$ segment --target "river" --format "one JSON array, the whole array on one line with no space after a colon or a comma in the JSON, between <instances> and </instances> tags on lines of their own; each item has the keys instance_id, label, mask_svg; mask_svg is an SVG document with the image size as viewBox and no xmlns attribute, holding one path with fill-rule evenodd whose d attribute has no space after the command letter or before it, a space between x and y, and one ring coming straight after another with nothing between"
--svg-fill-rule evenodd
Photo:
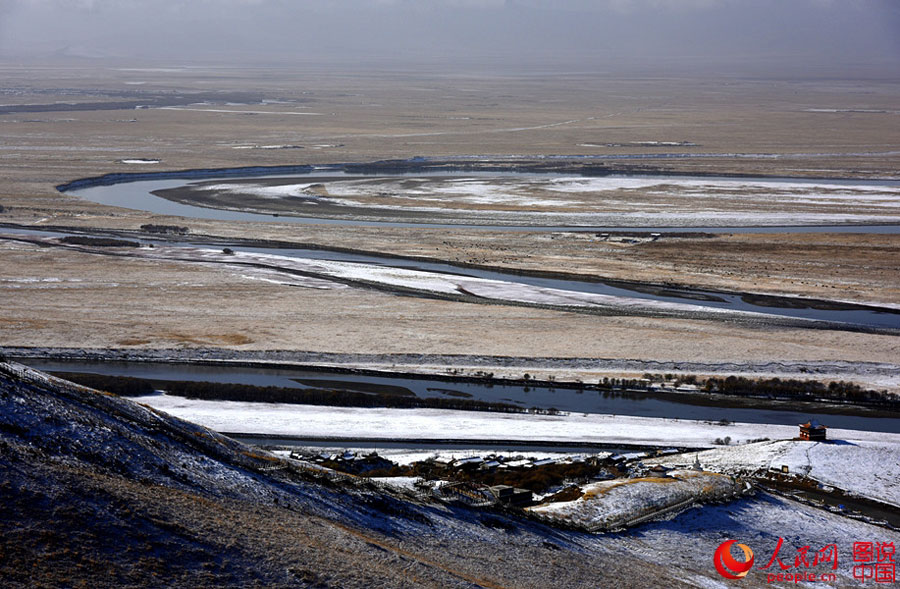
<instances>
[{"instance_id":1,"label":"river","mask_svg":"<svg viewBox=\"0 0 900 589\"><path fill-rule=\"evenodd\" d=\"M471 382L433 377L411 377L396 375L351 374L318 370L199 365L195 364L110 361L98 362L75 360L46 360L28 359L27 364L42 371L87 373L133 377L153 380L214 382L293 388L330 388L368 393L381 386L403 389L423 398L461 398L514 404L524 408L556 409L576 413L589 413L715 421L723 419L736 422L784 425L793 425L813 419L834 428L900 433L900 417L875 417L766 408L723 407L720 400L706 396L675 393L619 393L567 387L563 385L552 387L483 382Z\"/></svg>"},{"instance_id":2,"label":"river","mask_svg":"<svg viewBox=\"0 0 900 589\"><path fill-rule=\"evenodd\" d=\"M784 233L836 232L853 233L900 233L900 224L799 224L755 226L751 223L738 226L692 226L611 226L586 224L568 225L535 223L526 225L410 222L400 222L307 216L279 215L257 213L189 205L156 196L153 192L183 187L190 181L221 178L233 182L252 179L258 180L302 177L304 182L313 182L318 178L359 178L361 174L348 171L341 165L327 166L302 166L286 167L285 174L273 174L270 168L259 168L254 172L227 169L135 174L114 174L103 177L78 180L59 186L60 190L100 204L150 212L155 214L227 221L243 221L352 226L482 230L493 231L536 231L635 232ZM541 179L579 176L578 173L544 173L505 171L477 172L444 172L429 170L422 175L433 176L461 176L488 179L492 177L502 178ZM623 176L609 175L611 179L646 179L709 182L745 182L778 184L788 178L636 175ZM900 185L900 181L887 179L877 180L835 179L822 180L791 178L789 182L796 185L823 183L852 187L881 186L895 188ZM362 178L393 178L410 174L372 174Z\"/></svg>"}]
</instances>

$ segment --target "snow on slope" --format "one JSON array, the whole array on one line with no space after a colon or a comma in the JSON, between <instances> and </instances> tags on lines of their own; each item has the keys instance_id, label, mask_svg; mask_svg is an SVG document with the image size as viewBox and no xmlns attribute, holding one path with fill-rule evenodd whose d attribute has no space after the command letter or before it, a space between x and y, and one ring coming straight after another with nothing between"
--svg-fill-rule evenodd
<instances>
[{"instance_id":1,"label":"snow on slope","mask_svg":"<svg viewBox=\"0 0 900 589\"><path fill-rule=\"evenodd\" d=\"M709 448L716 438L731 437L733 445L700 452L700 461L704 468L726 473L745 473L788 465L791 472L798 472L853 493L900 506L900 434L829 429L829 437L839 441L824 444L791 440L798 434L794 426L737 423L727 426L699 421L592 414L533 415L427 409L395 409L313 406L289 404L193 400L167 395L154 395L135 399L141 402L219 431L242 433L254 433L316 439L353 437L388 441L399 439L434 440L489 440L571 442L611 447L623 445L647 445ZM686 464L693 461L693 453L688 461L683 455L656 460L667 465ZM762 438L777 440L745 444Z\"/></svg>"},{"instance_id":2,"label":"snow on slope","mask_svg":"<svg viewBox=\"0 0 900 589\"><path fill-rule=\"evenodd\" d=\"M623 554L640 554L647 559L672 568L672 577L700 587L714 587L724 589L739 587L796 587L794 583L767 583L767 573L781 572L778 563L766 570L760 570L772 557L779 539L784 538L778 557L790 568L784 573L834 573L837 577L834 582L818 582L798 585L805 587L862 587L877 586L870 581L864 585L852 577L853 566L852 551L855 542L899 542L900 533L876 527L823 510L801 505L787 499L763 494L751 498L741 499L726 505L710 505L690 510L671 520L646 524L615 536L617 549ZM713 554L721 543L732 538L747 545L754 551L756 564L747 576L739 581L729 581L713 572ZM835 571L829 564L806 567L793 567L799 549L808 545L812 554L828 544L837 544L839 565ZM703 569L703 562L710 573L708 577L685 575L684 569Z\"/></svg>"},{"instance_id":3,"label":"snow on slope","mask_svg":"<svg viewBox=\"0 0 900 589\"><path fill-rule=\"evenodd\" d=\"M22 366L16 366L14 371L23 381L17 389L12 389L0 371L0 413L8 426L25 431L58 461L75 465L84 460L99 468L143 480L175 480L175 486L183 488L203 488L214 494L245 499L272 498L272 488L258 485L248 470L264 466L274 458L263 452L249 452L247 447L206 428L178 420L152 409L106 393L100 393ZM156 435L151 438L146 435L145 430ZM47 393L59 389L59 395Z\"/></svg>"},{"instance_id":4,"label":"snow on slope","mask_svg":"<svg viewBox=\"0 0 900 589\"><path fill-rule=\"evenodd\" d=\"M735 474L774 469L780 470L783 465L788 467L789 472L801 474L852 493L900 507L900 446L895 435L885 434L873 439L842 440L827 443L792 440L769 441L738 446L728 446L700 452L696 455L704 468ZM687 459L683 456L671 456L650 461L668 465L684 464Z\"/></svg>"},{"instance_id":5,"label":"snow on slope","mask_svg":"<svg viewBox=\"0 0 900 589\"><path fill-rule=\"evenodd\" d=\"M550 503L529 508L533 512L555 520L571 521L591 529L602 529L616 527L639 517L692 500L711 500L729 497L740 488L730 477L713 473L684 470L669 471L668 477L654 477L630 479L618 479L593 483L582 487L583 496L575 500Z\"/></svg>"}]
</instances>

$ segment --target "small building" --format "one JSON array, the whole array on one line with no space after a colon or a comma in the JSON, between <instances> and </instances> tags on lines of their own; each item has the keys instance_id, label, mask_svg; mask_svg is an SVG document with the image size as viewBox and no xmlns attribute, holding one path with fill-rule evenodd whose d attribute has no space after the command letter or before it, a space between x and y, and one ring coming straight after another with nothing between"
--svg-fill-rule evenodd
<instances>
[{"instance_id":1,"label":"small building","mask_svg":"<svg viewBox=\"0 0 900 589\"><path fill-rule=\"evenodd\" d=\"M526 489L514 488L507 485L497 485L489 488L500 503L516 506L523 506L530 505L533 501L533 496L532 492Z\"/></svg>"},{"instance_id":2,"label":"small building","mask_svg":"<svg viewBox=\"0 0 900 589\"><path fill-rule=\"evenodd\" d=\"M446 500L454 501L476 507L483 507L492 505L497 502L495 496L487 486L470 482L457 482L451 483L443 484L435 489L438 495Z\"/></svg>"},{"instance_id":3,"label":"small building","mask_svg":"<svg viewBox=\"0 0 900 589\"><path fill-rule=\"evenodd\" d=\"M816 420L812 420L804 424L799 424L800 432L799 438L802 440L813 441L826 441L826 426L819 424Z\"/></svg>"}]
</instances>

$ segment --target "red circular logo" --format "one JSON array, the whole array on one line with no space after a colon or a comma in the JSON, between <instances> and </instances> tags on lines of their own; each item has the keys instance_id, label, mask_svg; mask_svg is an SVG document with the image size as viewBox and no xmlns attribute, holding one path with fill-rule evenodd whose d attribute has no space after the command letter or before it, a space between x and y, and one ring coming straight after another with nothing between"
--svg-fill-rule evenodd
<instances>
[{"instance_id":1,"label":"red circular logo","mask_svg":"<svg viewBox=\"0 0 900 589\"><path fill-rule=\"evenodd\" d=\"M720 545L716 550L714 554L714 564L717 571L724 577L728 579L740 579L747 575L754 563L754 556L752 551L747 545L737 543L737 546L741 548L744 554L745 562L739 562L732 556L730 550L731 546L737 542L736 540L728 540Z\"/></svg>"}]
</instances>

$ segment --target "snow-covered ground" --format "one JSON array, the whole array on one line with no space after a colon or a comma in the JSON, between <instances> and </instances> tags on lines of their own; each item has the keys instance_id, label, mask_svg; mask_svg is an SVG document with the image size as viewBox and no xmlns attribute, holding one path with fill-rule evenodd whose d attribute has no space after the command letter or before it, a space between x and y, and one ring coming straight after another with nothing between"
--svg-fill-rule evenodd
<instances>
[{"instance_id":1,"label":"snow-covered ground","mask_svg":"<svg viewBox=\"0 0 900 589\"><path fill-rule=\"evenodd\" d=\"M160 394L140 397L134 400L218 431L315 439L352 437L390 442L395 440L458 441L494 440L514 442L579 443L613 448L629 445L698 448L710 448L717 438L730 437L733 444L698 453L700 462L705 469L728 473L747 473L787 465L790 471L806 475L849 492L900 506L900 435L852 430L828 429L828 435L832 442L826 444L792 441L799 431L793 426L738 423L726 426L699 421L591 414L533 415L427 409L401 409L334 407L288 404L193 400ZM653 460L666 465L686 465L694 461L691 456L675 456ZM777 441L746 444L762 437Z\"/></svg>"},{"instance_id":2,"label":"snow-covered ground","mask_svg":"<svg viewBox=\"0 0 900 589\"><path fill-rule=\"evenodd\" d=\"M857 495L900 506L900 436L887 434L876 439L846 439L841 436L833 436L829 429L829 437L837 437L840 441L828 443L789 440L769 441L738 446L721 447L701 452L696 455L703 467L721 472L739 474L772 468L779 470L786 465L789 472L808 476L822 483L834 486ZM685 456L671 456L648 461L671 466L688 463Z\"/></svg>"},{"instance_id":3,"label":"snow-covered ground","mask_svg":"<svg viewBox=\"0 0 900 589\"><path fill-rule=\"evenodd\" d=\"M163 107L154 107L160 110L174 110L219 113L246 114L253 115L294 115L317 116L322 116L324 113L284 111L272 111L250 110L224 109L195 108L176 106L165 106Z\"/></svg>"},{"instance_id":4,"label":"snow-covered ground","mask_svg":"<svg viewBox=\"0 0 900 589\"><path fill-rule=\"evenodd\" d=\"M535 415L432 409L401 409L316 406L295 404L195 400L160 394L134 398L137 401L220 431L263 434L303 438L347 438L445 440L496 440L556 442L571 442L613 447L624 445L649 445L709 448L717 438L730 437L734 445L761 438L790 439L798 434L796 426L736 423L725 426L710 422L596 414ZM838 440L878 442L900 449L900 435L852 430L829 429L829 437Z\"/></svg>"},{"instance_id":5,"label":"snow-covered ground","mask_svg":"<svg viewBox=\"0 0 900 589\"><path fill-rule=\"evenodd\" d=\"M418 178L413 177L340 180L327 182L328 198L341 202L345 198L388 197L417 201L442 203L499 204L536 204L563 208L575 204L595 205L612 203L627 205L627 200L609 200L609 196L635 191L647 194L717 200L724 196L742 195L748 198L795 203L823 204L844 201L866 205L873 204L895 209L900 208L897 198L900 188L891 184L875 185L856 185L831 182L757 181L738 179L693 179L607 176L598 178L570 177L512 179L504 177ZM306 195L315 182L276 185L223 183L202 186L204 190L224 191L273 197ZM366 202L348 201L357 206L365 206ZM535 194L546 194L554 198L539 198Z\"/></svg>"},{"instance_id":6,"label":"snow-covered ground","mask_svg":"<svg viewBox=\"0 0 900 589\"><path fill-rule=\"evenodd\" d=\"M881 528L782 498L759 494L753 498L741 499L726 505L707 505L681 514L669 521L657 522L630 529L623 534L600 536L601 540L614 538L614 550L620 550L623 555L638 554L671 569L672 577L699 587L727 589L737 587L793 587L798 585L792 582L768 584L768 574L795 574L799 573L836 574L835 580L827 582L801 583L804 587L862 587L875 586L871 579L864 585L853 577L853 546L855 542L900 542L900 533ZM755 565L747 576L739 581L729 581L719 576L713 568L713 554L721 543L733 539L749 546L754 553ZM837 546L837 569L827 562L812 565L814 555L831 543ZM784 540L777 556L789 569L783 571L777 562L765 569L778 545L779 537ZM808 549L810 567L795 565L795 559L805 545ZM693 571L708 571L708 576L696 575ZM890 583L877 585L891 588Z\"/></svg>"},{"instance_id":7,"label":"snow-covered ground","mask_svg":"<svg viewBox=\"0 0 900 589\"><path fill-rule=\"evenodd\" d=\"M516 451L476 448L429 449L366 447L350 444L349 445L315 446L294 446L290 449L277 449L272 452L283 457L288 457L293 450L305 455L320 454L341 454L348 452L365 455L375 451L379 456L399 465L406 465L431 459L447 463L460 459L478 457L487 462L500 453L508 460L522 460L528 463L548 459L559 462L570 461L581 461L588 457L605 458L611 456L612 452L555 452L532 449Z\"/></svg>"},{"instance_id":8,"label":"snow-covered ground","mask_svg":"<svg viewBox=\"0 0 900 589\"><path fill-rule=\"evenodd\" d=\"M741 318L753 320L789 320L781 316L766 313L626 296L621 296L545 287L516 282L386 266L373 263L349 262L250 252L234 251L226 254L223 250L180 246L128 248L127 254L144 258L184 261L199 261L237 266L243 278L320 289L343 288L345 283L375 285L403 291L414 291L454 296L466 295L500 303L517 303L586 309L608 310L613 309L620 312L637 311L676 314L700 313L718 318ZM65 245L53 238L36 238L36 240L59 245ZM789 321L814 322L810 319L791 317ZM7 237L0 231L0 238Z\"/></svg>"},{"instance_id":9,"label":"snow-covered ground","mask_svg":"<svg viewBox=\"0 0 900 589\"><path fill-rule=\"evenodd\" d=\"M669 472L667 477L653 477L629 479L618 479L594 483L580 487L584 495L576 500L555 502L532 507L528 510L551 519L572 522L592 530L620 526L639 517L646 516L663 509L674 507L685 502L729 498L742 487L730 477L714 473L685 470L675 470Z\"/></svg>"},{"instance_id":10,"label":"snow-covered ground","mask_svg":"<svg viewBox=\"0 0 900 589\"><path fill-rule=\"evenodd\" d=\"M628 310L645 310L674 313L707 313L723 317L740 317L761 319L772 316L763 313L623 296L618 296L543 287L513 282L353 262L335 261L250 252L237 252L226 254L219 250L184 247L163 247L137 249L134 253L143 257L182 260L201 260L260 266L300 272L326 280L331 279L381 285L392 288L450 295L465 294L488 300L565 307ZM320 288L326 286L321 281L314 285Z\"/></svg>"},{"instance_id":11,"label":"snow-covered ground","mask_svg":"<svg viewBox=\"0 0 900 589\"><path fill-rule=\"evenodd\" d=\"M130 158L119 160L119 163L126 164L145 165L158 164L162 161L158 159L145 158Z\"/></svg>"},{"instance_id":12,"label":"snow-covered ground","mask_svg":"<svg viewBox=\"0 0 900 589\"><path fill-rule=\"evenodd\" d=\"M422 479L419 477L373 477L371 480L384 484L399 488L410 490L416 490L415 484Z\"/></svg>"},{"instance_id":13,"label":"snow-covered ground","mask_svg":"<svg viewBox=\"0 0 900 589\"><path fill-rule=\"evenodd\" d=\"M548 215L572 223L584 221L596 225L659 225L690 226L699 222L703 225L738 225L870 223L895 219L900 212L900 187L889 183L864 185L834 182L810 182L716 178L600 177L513 178L501 177L480 177L418 178L414 177L335 180L323 184L287 182L281 185L220 183L201 186L201 190L242 194L267 199L279 199L301 196L347 207L393 209L425 213L441 211L496 216L518 213L537 218Z\"/></svg>"}]
</instances>

